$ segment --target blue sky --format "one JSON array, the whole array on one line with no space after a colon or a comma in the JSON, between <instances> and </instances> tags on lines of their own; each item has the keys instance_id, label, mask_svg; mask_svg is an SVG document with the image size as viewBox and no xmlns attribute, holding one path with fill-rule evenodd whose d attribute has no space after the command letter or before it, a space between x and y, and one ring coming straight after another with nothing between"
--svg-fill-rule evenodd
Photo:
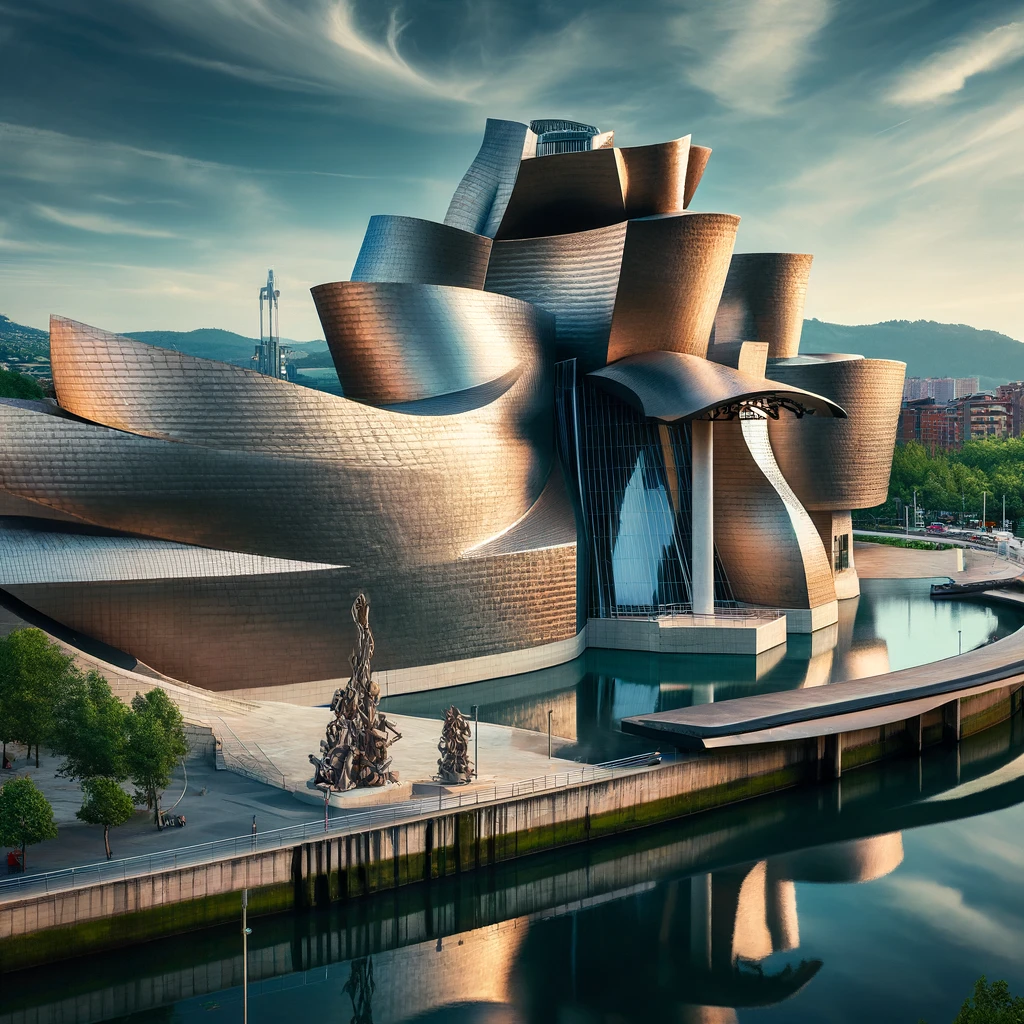
<instances>
[{"instance_id":1,"label":"blue sky","mask_svg":"<svg viewBox=\"0 0 1024 1024\"><path fill-rule=\"evenodd\" d=\"M52 311L114 330L225 328L252 335L258 328L258 289L272 265L280 281L282 334L301 339L322 336L308 291L311 284L348 278L369 215L387 212L442 219L453 189L477 149L485 117L566 116L614 129L620 145L655 143L687 133L715 150L692 208L741 214L737 251L807 251L815 254L807 314L846 324L921 318L967 323L1024 339L1024 12L1021 1L907 0L406 0L57 0L0 0L0 313L42 327Z\"/></svg>"}]
</instances>

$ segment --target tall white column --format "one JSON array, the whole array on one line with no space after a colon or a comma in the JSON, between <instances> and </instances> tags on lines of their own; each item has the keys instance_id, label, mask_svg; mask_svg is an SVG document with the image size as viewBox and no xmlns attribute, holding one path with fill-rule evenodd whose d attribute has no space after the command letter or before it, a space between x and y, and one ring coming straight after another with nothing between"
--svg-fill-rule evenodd
<instances>
[{"instance_id":1,"label":"tall white column","mask_svg":"<svg viewBox=\"0 0 1024 1024\"><path fill-rule=\"evenodd\" d=\"M713 503L713 421L700 419L691 421L692 521L691 525L692 541L692 609L695 614L714 614Z\"/></svg>"}]
</instances>

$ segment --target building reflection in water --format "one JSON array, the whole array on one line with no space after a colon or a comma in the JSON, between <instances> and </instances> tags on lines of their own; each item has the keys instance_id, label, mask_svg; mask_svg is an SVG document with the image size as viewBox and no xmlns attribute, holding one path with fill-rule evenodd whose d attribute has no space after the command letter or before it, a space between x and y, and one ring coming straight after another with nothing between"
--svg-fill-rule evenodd
<instances>
[{"instance_id":1,"label":"building reflection in water","mask_svg":"<svg viewBox=\"0 0 1024 1024\"><path fill-rule=\"evenodd\" d=\"M821 961L795 956L800 944L795 882L842 883L869 881L895 869L904 857L900 832L887 835L824 846L652 886L629 899L604 903L532 925L513 965L515 1019L530 1024L567 1020L578 1022L671 1020L693 1022L735 1022L735 1008L772 1005L794 996L822 967ZM769 968L761 963L771 956L792 953L780 966L777 958Z\"/></svg>"}]
</instances>

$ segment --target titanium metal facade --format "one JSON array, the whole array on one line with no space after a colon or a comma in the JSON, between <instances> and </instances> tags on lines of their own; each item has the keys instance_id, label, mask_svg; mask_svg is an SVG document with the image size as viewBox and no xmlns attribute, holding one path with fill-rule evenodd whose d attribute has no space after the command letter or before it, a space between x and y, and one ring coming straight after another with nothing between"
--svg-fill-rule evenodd
<instances>
[{"instance_id":1,"label":"titanium metal facade","mask_svg":"<svg viewBox=\"0 0 1024 1024\"><path fill-rule=\"evenodd\" d=\"M693 419L718 419L714 466L718 508L713 566L715 600L814 610L850 592L852 565L839 566L851 508L883 498L902 381L902 364L845 357L795 357L810 257L782 254L732 256L739 219L731 214L687 212L711 152L684 136L667 143L619 149L611 132L575 122L488 121L481 149L454 194L444 225L397 215L372 217L351 279L311 289L345 396L340 398L234 366L159 349L60 317L51 319L51 352L57 403L0 400L0 588L70 628L130 653L163 672L216 690L295 683L345 675L349 605L359 590L370 595L379 632L375 666L395 670L517 651L572 639L590 616L652 614L693 600Z\"/></svg>"}]
</instances>

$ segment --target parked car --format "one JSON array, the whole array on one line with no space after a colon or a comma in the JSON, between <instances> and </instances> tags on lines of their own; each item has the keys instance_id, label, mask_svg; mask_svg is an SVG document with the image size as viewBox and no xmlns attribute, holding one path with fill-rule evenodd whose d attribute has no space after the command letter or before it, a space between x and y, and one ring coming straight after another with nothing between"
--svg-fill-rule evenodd
<instances>
[{"instance_id":1,"label":"parked car","mask_svg":"<svg viewBox=\"0 0 1024 1024\"><path fill-rule=\"evenodd\" d=\"M943 534L948 532L946 524L939 522L933 522L926 527L926 532L937 534Z\"/></svg>"}]
</instances>

